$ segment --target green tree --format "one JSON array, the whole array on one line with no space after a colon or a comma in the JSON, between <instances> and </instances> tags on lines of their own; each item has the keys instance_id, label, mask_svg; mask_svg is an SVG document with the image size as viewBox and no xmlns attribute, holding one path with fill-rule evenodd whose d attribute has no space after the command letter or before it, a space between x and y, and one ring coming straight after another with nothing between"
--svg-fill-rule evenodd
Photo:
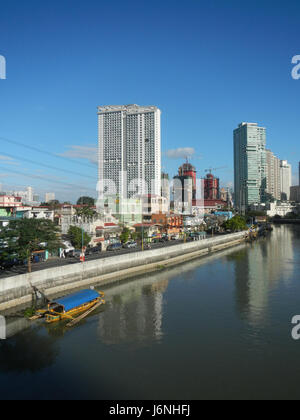
<instances>
[{"instance_id":1,"label":"green tree","mask_svg":"<svg viewBox=\"0 0 300 420\"><path fill-rule=\"evenodd\" d=\"M240 231L243 230L247 230L247 226L245 218L239 215L237 215L232 218L232 219L226 221L223 225L224 229L229 230L232 232Z\"/></svg>"},{"instance_id":2,"label":"green tree","mask_svg":"<svg viewBox=\"0 0 300 420\"><path fill-rule=\"evenodd\" d=\"M46 249L51 252L59 248L63 247L60 240L60 230L52 221L44 219L23 219L19 220L10 221L9 225L3 228L0 233L0 259L3 261L8 260L14 257L23 260L27 259L28 268L28 272L31 272L31 261L32 253L35 251Z\"/></svg>"},{"instance_id":3,"label":"green tree","mask_svg":"<svg viewBox=\"0 0 300 420\"><path fill-rule=\"evenodd\" d=\"M250 221L251 219L255 219L256 217L265 216L266 216L266 212L262 211L260 211L252 210L254 211L250 211L246 213L246 219Z\"/></svg>"},{"instance_id":4,"label":"green tree","mask_svg":"<svg viewBox=\"0 0 300 420\"><path fill-rule=\"evenodd\" d=\"M56 210L60 208L60 204L59 200L51 200L50 202L49 200L48 206L50 210Z\"/></svg>"},{"instance_id":5,"label":"green tree","mask_svg":"<svg viewBox=\"0 0 300 420\"><path fill-rule=\"evenodd\" d=\"M84 196L80 197L77 201L77 205L83 205L94 206L95 204L95 199L91 197L87 196Z\"/></svg>"},{"instance_id":6,"label":"green tree","mask_svg":"<svg viewBox=\"0 0 300 420\"><path fill-rule=\"evenodd\" d=\"M76 208L76 215L79 216L88 217L92 217L96 215L97 213L95 209L92 206L86 205L83 206L79 208Z\"/></svg>"},{"instance_id":7,"label":"green tree","mask_svg":"<svg viewBox=\"0 0 300 420\"><path fill-rule=\"evenodd\" d=\"M287 219L297 219L299 218L299 214L298 216L297 214L293 212L290 212L286 214L284 218Z\"/></svg>"},{"instance_id":8,"label":"green tree","mask_svg":"<svg viewBox=\"0 0 300 420\"><path fill-rule=\"evenodd\" d=\"M122 232L120 236L120 239L122 243L124 243L128 242L130 235L130 231L129 229L125 227Z\"/></svg>"},{"instance_id":9,"label":"green tree","mask_svg":"<svg viewBox=\"0 0 300 420\"><path fill-rule=\"evenodd\" d=\"M131 239L134 241L136 241L138 237L138 234L136 232L132 232L131 235Z\"/></svg>"},{"instance_id":10,"label":"green tree","mask_svg":"<svg viewBox=\"0 0 300 420\"><path fill-rule=\"evenodd\" d=\"M91 240L91 236L90 236L85 232L84 231L82 235L82 229L78 227L74 226L70 226L69 230L68 231L68 236L71 243L76 249L81 249L83 244L83 246L87 246L90 242ZM83 242L82 244L82 240L83 238Z\"/></svg>"}]
</instances>

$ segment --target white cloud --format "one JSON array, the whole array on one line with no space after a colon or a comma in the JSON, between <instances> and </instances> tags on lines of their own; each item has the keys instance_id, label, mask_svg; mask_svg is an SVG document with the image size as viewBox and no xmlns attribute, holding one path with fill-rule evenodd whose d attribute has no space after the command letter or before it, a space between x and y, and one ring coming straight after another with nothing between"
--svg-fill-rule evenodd
<instances>
[{"instance_id":1,"label":"white cloud","mask_svg":"<svg viewBox=\"0 0 300 420\"><path fill-rule=\"evenodd\" d=\"M91 146L93 145L86 146L72 145L69 150L59 155L61 156L69 158L83 159L87 160L93 164L97 164L98 160L98 153L97 155L98 150L96 146Z\"/></svg>"},{"instance_id":2,"label":"white cloud","mask_svg":"<svg viewBox=\"0 0 300 420\"><path fill-rule=\"evenodd\" d=\"M195 155L195 149L190 147L186 147L184 148L170 149L165 152L166 157L170 159L177 159L190 158Z\"/></svg>"},{"instance_id":3,"label":"white cloud","mask_svg":"<svg viewBox=\"0 0 300 420\"><path fill-rule=\"evenodd\" d=\"M0 160L2 164L14 165L18 165L18 162L14 161L16 160L8 156L2 155L0 155Z\"/></svg>"}]
</instances>

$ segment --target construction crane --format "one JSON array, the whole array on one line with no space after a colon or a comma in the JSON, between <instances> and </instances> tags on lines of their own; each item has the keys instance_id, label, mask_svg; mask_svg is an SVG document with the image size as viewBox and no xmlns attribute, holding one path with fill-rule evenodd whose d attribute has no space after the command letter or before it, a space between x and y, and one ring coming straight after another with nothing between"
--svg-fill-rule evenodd
<instances>
[{"instance_id":1,"label":"construction crane","mask_svg":"<svg viewBox=\"0 0 300 420\"><path fill-rule=\"evenodd\" d=\"M211 168L205 169L205 172L209 172L211 175L212 171L214 171L227 168L227 166L222 166L224 167Z\"/></svg>"}]
</instances>

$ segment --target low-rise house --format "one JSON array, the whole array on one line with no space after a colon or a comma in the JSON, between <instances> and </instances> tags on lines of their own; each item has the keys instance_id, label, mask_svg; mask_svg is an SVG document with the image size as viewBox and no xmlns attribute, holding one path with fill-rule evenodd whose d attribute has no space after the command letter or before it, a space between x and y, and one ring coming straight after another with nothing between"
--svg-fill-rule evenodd
<instances>
[{"instance_id":1,"label":"low-rise house","mask_svg":"<svg viewBox=\"0 0 300 420\"><path fill-rule=\"evenodd\" d=\"M155 235L159 233L159 226L153 223L147 223L143 222L145 223L139 223L134 225L135 231L142 234L146 237L147 236L149 237Z\"/></svg>"},{"instance_id":2,"label":"low-rise house","mask_svg":"<svg viewBox=\"0 0 300 420\"><path fill-rule=\"evenodd\" d=\"M142 203L141 199L137 198L129 198L125 199L118 196L120 195L111 195L101 199L97 200L97 209L99 213L110 214L121 223L127 226L131 226L137 223L142 223Z\"/></svg>"},{"instance_id":3,"label":"low-rise house","mask_svg":"<svg viewBox=\"0 0 300 420\"><path fill-rule=\"evenodd\" d=\"M67 235L70 226L75 226L84 230L87 234L91 236L91 245L95 245L115 237L118 237L122 230L117 219L111 214L109 208L106 213L100 214L96 213L91 216L80 215L77 210L83 208L81 206L65 205L58 211L61 230L63 235Z\"/></svg>"},{"instance_id":4,"label":"low-rise house","mask_svg":"<svg viewBox=\"0 0 300 420\"><path fill-rule=\"evenodd\" d=\"M297 214L298 210L298 206L294 204L287 202L276 202L272 203L269 203L266 208L267 208L267 214L269 217L273 217L277 215L283 217L290 213L294 213Z\"/></svg>"},{"instance_id":5,"label":"low-rise house","mask_svg":"<svg viewBox=\"0 0 300 420\"><path fill-rule=\"evenodd\" d=\"M161 230L165 233L169 235L169 234L173 234L181 232L183 228L183 215L179 214L180 215L176 214L169 213L165 214L163 213L160 213L156 214L152 214L151 219L152 223L161 226Z\"/></svg>"},{"instance_id":6,"label":"low-rise house","mask_svg":"<svg viewBox=\"0 0 300 420\"><path fill-rule=\"evenodd\" d=\"M17 197L8 195L2 195L4 196L0 196L0 209L2 208L6 208L11 209L18 208L23 206L21 197Z\"/></svg>"},{"instance_id":7,"label":"low-rise house","mask_svg":"<svg viewBox=\"0 0 300 420\"><path fill-rule=\"evenodd\" d=\"M199 215L201 215L214 213L218 211L220 211L226 207L227 207L227 203L225 201L216 199L214 200L195 200L193 203L192 211L193 215L201 216Z\"/></svg>"},{"instance_id":8,"label":"low-rise house","mask_svg":"<svg viewBox=\"0 0 300 420\"><path fill-rule=\"evenodd\" d=\"M141 200L142 206L143 221L147 221L150 222L152 217L152 214L167 214L169 211L169 203L167 199L167 198L158 195L148 194L146 195L140 195L138 198Z\"/></svg>"},{"instance_id":9,"label":"low-rise house","mask_svg":"<svg viewBox=\"0 0 300 420\"><path fill-rule=\"evenodd\" d=\"M55 214L54 210L49 210L49 208L47 207L32 207L24 212L24 218L28 218L43 219L54 221L54 214Z\"/></svg>"}]
</instances>

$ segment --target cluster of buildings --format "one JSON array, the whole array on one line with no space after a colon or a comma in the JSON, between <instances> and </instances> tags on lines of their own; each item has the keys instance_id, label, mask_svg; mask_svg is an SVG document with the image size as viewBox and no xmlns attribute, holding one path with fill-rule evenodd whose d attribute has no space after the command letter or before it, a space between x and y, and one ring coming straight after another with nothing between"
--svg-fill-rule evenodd
<instances>
[{"instance_id":1,"label":"cluster of buildings","mask_svg":"<svg viewBox=\"0 0 300 420\"><path fill-rule=\"evenodd\" d=\"M136 105L124 105L120 106L104 106L98 108L98 142L99 146L98 165L98 189L99 197L98 202L99 212L103 212L105 200L109 197L117 197L125 208L131 200L142 200L143 217L150 219L152 214L156 214L157 210L151 201L159 200L167 203L159 213L166 214L180 214L192 216L196 209L201 207L204 215L206 208L215 209L228 205L232 199L227 197L227 191L220 192L219 180L210 174L204 179L197 179L195 167L187 161L178 169L178 174L171 179L168 174L161 172L161 129L160 124L161 112L156 106L143 107Z\"/></svg>"},{"instance_id":2,"label":"cluster of buildings","mask_svg":"<svg viewBox=\"0 0 300 420\"><path fill-rule=\"evenodd\" d=\"M292 169L290 164L285 160L279 159L271 150L266 148L266 128L260 126L256 123L252 123L242 122L234 131L234 196L235 208L242 213L248 209L265 210L269 216L284 215L294 211L296 207L295 203L300 201L299 187L292 187Z\"/></svg>"},{"instance_id":3,"label":"cluster of buildings","mask_svg":"<svg viewBox=\"0 0 300 420\"><path fill-rule=\"evenodd\" d=\"M285 160L281 160L270 150L266 148L266 129L255 123L242 122L234 132L234 192L220 187L220 180L209 169L205 177L198 177L196 168L187 159L178 169L178 173L171 178L161 170L161 111L155 106L141 106L133 105L104 106L98 107L98 170L97 199L93 214L85 217L79 210L82 206L63 204L51 210L46 204L56 199L54 193L47 193L42 207L31 186L24 191L0 192L0 221L4 223L12 218L27 217L44 217L54 221L60 226L63 234L67 234L69 227L74 225L82 228L92 236L94 243L104 241L119 234L125 226L132 230L146 232L152 235L163 234L179 234L186 230L197 229L208 224L217 217L224 219L232 217L233 207L242 214L249 209L264 210L270 215L285 215L297 208L296 202L300 202L300 187L292 187L291 165Z\"/></svg>"},{"instance_id":4,"label":"cluster of buildings","mask_svg":"<svg viewBox=\"0 0 300 420\"><path fill-rule=\"evenodd\" d=\"M41 200L39 195L35 193L33 187L29 186L23 191L19 191L15 190L3 192L2 184L0 182L0 196L14 197L18 197L22 199L22 203L26 205L31 205L35 206L41 204ZM45 198L44 202L46 203L50 203L51 201L55 200L55 193L45 193Z\"/></svg>"},{"instance_id":5,"label":"cluster of buildings","mask_svg":"<svg viewBox=\"0 0 300 420\"><path fill-rule=\"evenodd\" d=\"M42 206L38 195L34 194L33 188L30 186L24 191L8 191L6 192L2 191L2 185L0 185L0 225L7 225L10 220L26 218L36 218L40 219L43 218L54 221L54 212L49 209L46 205ZM55 193L46 193L45 198L45 204L55 199Z\"/></svg>"}]
</instances>

